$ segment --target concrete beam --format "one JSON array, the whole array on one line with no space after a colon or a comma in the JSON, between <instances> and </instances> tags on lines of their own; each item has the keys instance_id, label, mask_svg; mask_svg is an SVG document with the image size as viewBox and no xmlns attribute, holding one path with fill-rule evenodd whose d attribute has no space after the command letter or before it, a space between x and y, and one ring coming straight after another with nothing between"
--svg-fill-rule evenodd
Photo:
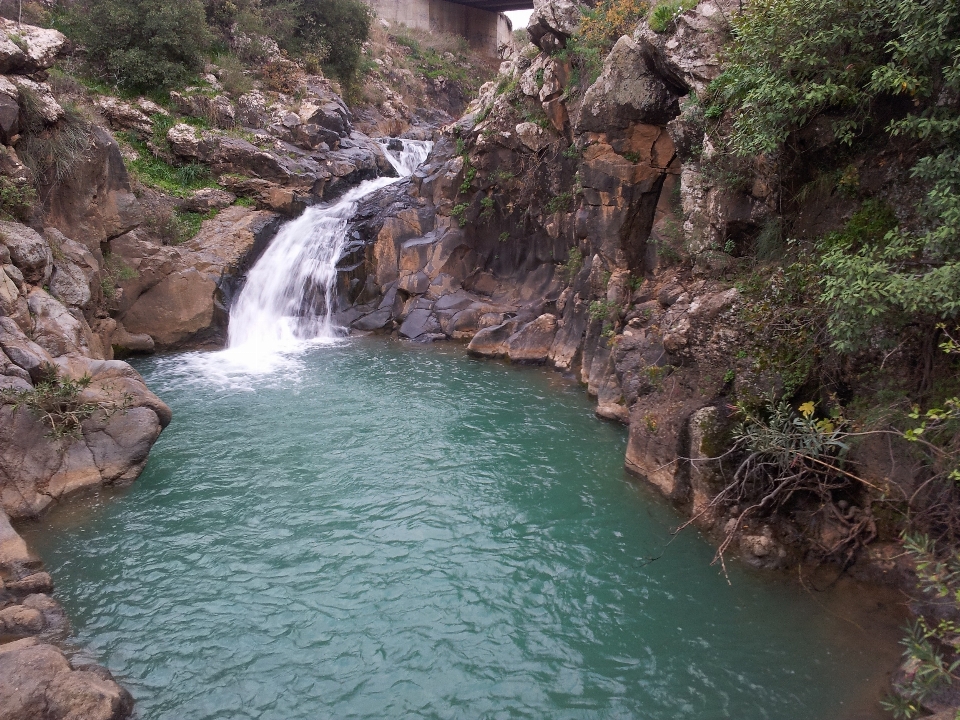
<instances>
[{"instance_id":1,"label":"concrete beam","mask_svg":"<svg viewBox=\"0 0 960 720\"><path fill-rule=\"evenodd\" d=\"M467 39L473 49L492 58L497 58L499 45L510 43L512 25L507 17L501 13L445 0L365 0L381 19L434 33L444 32L459 35Z\"/></svg>"}]
</instances>

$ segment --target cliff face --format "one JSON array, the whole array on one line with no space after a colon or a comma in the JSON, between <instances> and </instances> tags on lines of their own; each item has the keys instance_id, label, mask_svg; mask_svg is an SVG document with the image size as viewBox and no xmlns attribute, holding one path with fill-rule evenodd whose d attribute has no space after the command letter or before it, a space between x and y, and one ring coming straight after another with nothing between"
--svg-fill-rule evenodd
<instances>
[{"instance_id":1,"label":"cliff face","mask_svg":"<svg viewBox=\"0 0 960 720\"><path fill-rule=\"evenodd\" d=\"M649 481L722 542L754 565L774 567L839 551L849 561L866 542L858 570L874 579L903 577L893 544L877 541L877 524L869 514L872 487L907 495L919 486L916 461L896 438L882 460L871 438L850 451L863 483L842 497L842 512L831 513L799 499L776 515L749 518L728 487L737 468L729 452L739 404L756 407L782 396L791 377L763 357L775 321L762 314L787 292L782 270L761 280L740 258L778 218L784 182L762 157L747 162L742 178L730 183L711 158L711 141L697 97L721 71L720 56L737 3L712 0L679 15L666 32L654 33L645 21L615 42L592 83L570 49L579 11L560 2L540 3L530 23L534 44L503 63L498 81L487 84L462 120L445 127L427 163L409 181L387 188L363 203L355 221L355 242L343 262L341 323L360 331L389 332L417 342L451 339L468 342L469 353L524 363L544 363L576 377L597 400L597 415L630 425L625 467ZM801 202L794 229L811 237L840 227L853 210L841 194ZM890 185L902 168L893 161L870 173L864 156L864 181Z\"/></svg>"}]
</instances>

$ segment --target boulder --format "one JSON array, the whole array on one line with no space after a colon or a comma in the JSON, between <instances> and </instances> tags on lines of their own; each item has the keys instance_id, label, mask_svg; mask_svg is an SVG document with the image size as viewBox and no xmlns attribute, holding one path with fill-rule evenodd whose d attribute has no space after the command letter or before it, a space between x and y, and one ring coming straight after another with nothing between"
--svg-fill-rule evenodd
<instances>
[{"instance_id":1,"label":"boulder","mask_svg":"<svg viewBox=\"0 0 960 720\"><path fill-rule=\"evenodd\" d=\"M441 332L440 324L438 320L431 310L427 309L417 309L410 312L401 326L399 331L402 336L410 339L414 339L426 334L431 334Z\"/></svg>"},{"instance_id":2,"label":"boulder","mask_svg":"<svg viewBox=\"0 0 960 720\"><path fill-rule=\"evenodd\" d=\"M526 29L532 43L549 53L564 46L566 38L574 34L580 22L582 12L579 4L573 0L534 0L534 10L531 15Z\"/></svg>"},{"instance_id":3,"label":"boulder","mask_svg":"<svg viewBox=\"0 0 960 720\"><path fill-rule=\"evenodd\" d=\"M32 73L49 68L53 65L68 39L57 30L19 23L0 17L0 30L5 41L0 48L0 72L6 73L15 72ZM20 54L9 52L8 43L18 49Z\"/></svg>"},{"instance_id":4,"label":"boulder","mask_svg":"<svg viewBox=\"0 0 960 720\"><path fill-rule=\"evenodd\" d=\"M0 141L7 145L12 144L13 138L20 133L19 119L20 115L19 94L18 88L4 77L0 76Z\"/></svg>"},{"instance_id":5,"label":"boulder","mask_svg":"<svg viewBox=\"0 0 960 720\"><path fill-rule=\"evenodd\" d=\"M50 247L44 238L34 230L17 222L0 221L0 241L7 247L12 262L23 274L24 279L29 283L39 285L46 284L50 278L53 262L53 255Z\"/></svg>"},{"instance_id":6,"label":"boulder","mask_svg":"<svg viewBox=\"0 0 960 720\"><path fill-rule=\"evenodd\" d=\"M468 345L467 350L469 354L482 357L499 357L506 354L506 342L516 331L520 324L519 320L513 319L498 325L484 328L477 332Z\"/></svg>"},{"instance_id":7,"label":"boulder","mask_svg":"<svg viewBox=\"0 0 960 720\"><path fill-rule=\"evenodd\" d=\"M546 132L537 124L530 122L524 122L516 125L515 130L517 136L523 144L530 150L537 152L548 146L554 138Z\"/></svg>"},{"instance_id":8,"label":"boulder","mask_svg":"<svg viewBox=\"0 0 960 720\"><path fill-rule=\"evenodd\" d=\"M90 279L80 267L66 259L53 261L54 268L49 283L50 293L58 300L66 305L77 307L83 309L91 302Z\"/></svg>"},{"instance_id":9,"label":"boulder","mask_svg":"<svg viewBox=\"0 0 960 720\"><path fill-rule=\"evenodd\" d=\"M655 72L649 52L624 35L616 43L604 63L603 71L594 84L586 92L576 122L576 133L595 132L610 132L617 129L624 129L634 123L653 125L665 125L679 114L679 97L684 91L667 82Z\"/></svg>"},{"instance_id":10,"label":"boulder","mask_svg":"<svg viewBox=\"0 0 960 720\"><path fill-rule=\"evenodd\" d=\"M90 354L89 339L92 333L80 312L74 315L60 302L40 288L34 288L29 294L27 300L29 309L34 319L33 335L34 341L54 357L71 353Z\"/></svg>"},{"instance_id":11,"label":"boulder","mask_svg":"<svg viewBox=\"0 0 960 720\"><path fill-rule=\"evenodd\" d=\"M130 716L134 704L130 694L112 680L93 672L73 670L62 651L52 645L40 643L33 638L27 638L0 646L0 676L5 680L0 685L0 720L23 720L30 718L53 720L122 720Z\"/></svg>"},{"instance_id":12,"label":"boulder","mask_svg":"<svg viewBox=\"0 0 960 720\"><path fill-rule=\"evenodd\" d=\"M0 267L0 316L6 316L12 318L22 330L32 330L32 320L30 316L25 297L22 292L24 288L23 276L15 266L7 264Z\"/></svg>"},{"instance_id":13,"label":"boulder","mask_svg":"<svg viewBox=\"0 0 960 720\"><path fill-rule=\"evenodd\" d=\"M149 334L160 347L172 347L189 339L200 331L211 326L214 319L214 293L216 289L216 282L192 267L170 274L147 292L143 294L123 317L123 324L131 334Z\"/></svg>"},{"instance_id":14,"label":"boulder","mask_svg":"<svg viewBox=\"0 0 960 720\"><path fill-rule=\"evenodd\" d=\"M544 363L547 359L558 329L557 318L551 314L544 314L524 326L505 341L505 347L506 355L511 361L525 363Z\"/></svg>"},{"instance_id":15,"label":"boulder","mask_svg":"<svg viewBox=\"0 0 960 720\"><path fill-rule=\"evenodd\" d=\"M51 125L57 122L64 117L64 110L56 100L49 84L35 81L29 78L17 75L10 78L20 91L21 101L26 94L32 97L32 109L46 124Z\"/></svg>"},{"instance_id":16,"label":"boulder","mask_svg":"<svg viewBox=\"0 0 960 720\"><path fill-rule=\"evenodd\" d=\"M93 102L102 115L106 118L111 128L115 130L131 130L143 136L148 136L152 133L153 123L149 116L141 110L126 102L110 96L95 96Z\"/></svg>"},{"instance_id":17,"label":"boulder","mask_svg":"<svg viewBox=\"0 0 960 720\"><path fill-rule=\"evenodd\" d=\"M0 348L13 363L28 373L31 379L35 382L45 379L53 365L53 358L45 349L28 338L14 321L10 318L0 317Z\"/></svg>"},{"instance_id":18,"label":"boulder","mask_svg":"<svg viewBox=\"0 0 960 720\"><path fill-rule=\"evenodd\" d=\"M187 211L201 213L206 213L212 210L221 210L230 206L237 200L236 196L232 193L216 188L203 188L193 192L182 204L183 209Z\"/></svg>"},{"instance_id":19,"label":"boulder","mask_svg":"<svg viewBox=\"0 0 960 720\"><path fill-rule=\"evenodd\" d=\"M36 559L28 550L25 542L13 528L6 513L0 508L0 566L11 568L26 566L34 563Z\"/></svg>"}]
</instances>

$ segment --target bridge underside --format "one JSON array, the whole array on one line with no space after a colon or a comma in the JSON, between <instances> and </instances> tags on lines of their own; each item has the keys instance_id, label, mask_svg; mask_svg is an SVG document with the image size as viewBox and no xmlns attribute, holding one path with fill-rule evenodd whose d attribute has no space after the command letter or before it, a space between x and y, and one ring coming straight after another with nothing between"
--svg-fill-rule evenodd
<instances>
[{"instance_id":1,"label":"bridge underside","mask_svg":"<svg viewBox=\"0 0 960 720\"><path fill-rule=\"evenodd\" d=\"M376 12L381 19L405 25L411 28L437 33L443 32L457 34L467 39L473 48L493 58L498 56L499 47L510 42L512 28L509 19L501 13L506 10L532 8L532 0L459 0L455 2L448 0L365 0Z\"/></svg>"},{"instance_id":2,"label":"bridge underside","mask_svg":"<svg viewBox=\"0 0 960 720\"><path fill-rule=\"evenodd\" d=\"M448 0L455 4L496 13L518 10L524 10L533 9L533 4L532 0Z\"/></svg>"}]
</instances>

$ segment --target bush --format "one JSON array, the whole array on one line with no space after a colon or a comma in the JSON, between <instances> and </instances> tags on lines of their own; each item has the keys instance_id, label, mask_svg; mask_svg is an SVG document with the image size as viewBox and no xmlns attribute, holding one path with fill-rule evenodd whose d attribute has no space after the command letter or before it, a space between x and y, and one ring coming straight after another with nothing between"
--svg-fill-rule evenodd
<instances>
[{"instance_id":1,"label":"bush","mask_svg":"<svg viewBox=\"0 0 960 720\"><path fill-rule=\"evenodd\" d=\"M648 24L654 32L661 33L670 31L680 15L696 6L698 0L670 0L666 2L662 2L655 6L650 13L648 20Z\"/></svg>"},{"instance_id":2,"label":"bush","mask_svg":"<svg viewBox=\"0 0 960 720\"><path fill-rule=\"evenodd\" d=\"M263 3L266 12L272 14L276 38L280 45L292 53L302 56L309 55L319 59L324 68L336 76L348 94L356 89L361 63L362 46L368 40L373 13L368 6L359 0L324 0L320 2L308 0L297 0L290 2L279 0L268 0Z\"/></svg>"},{"instance_id":3,"label":"bush","mask_svg":"<svg viewBox=\"0 0 960 720\"><path fill-rule=\"evenodd\" d=\"M632 35L637 24L649 10L649 3L644 0L604 0L593 8L585 10L578 32L579 37L589 46L598 48L604 54L609 51L618 39L624 35Z\"/></svg>"},{"instance_id":4,"label":"bush","mask_svg":"<svg viewBox=\"0 0 960 720\"><path fill-rule=\"evenodd\" d=\"M711 87L714 104L707 114L729 113L732 129L724 140L728 148L740 156L767 154L776 158L793 134L816 118L829 115L837 142L849 145L879 121L876 104L897 95L907 101L886 128L890 135L914 137L922 153L911 173L928 191L920 209L926 228L912 233L891 223L884 232L845 241L836 236L823 246L823 301L838 318L831 326L835 347L846 352L865 347L874 329L883 328L893 335L912 322L932 329L936 322L960 317L960 58L955 40L960 32L960 6L950 0L755 0L733 20L734 41L729 50L729 65Z\"/></svg>"},{"instance_id":5,"label":"bush","mask_svg":"<svg viewBox=\"0 0 960 720\"><path fill-rule=\"evenodd\" d=\"M85 47L88 65L100 76L119 86L135 90L146 90L168 87L181 82L201 68L203 55L209 48L212 38L207 24L204 6L201 0L179 0L175 2L160 0L79 0L70 10L65 22L65 30Z\"/></svg>"}]
</instances>

